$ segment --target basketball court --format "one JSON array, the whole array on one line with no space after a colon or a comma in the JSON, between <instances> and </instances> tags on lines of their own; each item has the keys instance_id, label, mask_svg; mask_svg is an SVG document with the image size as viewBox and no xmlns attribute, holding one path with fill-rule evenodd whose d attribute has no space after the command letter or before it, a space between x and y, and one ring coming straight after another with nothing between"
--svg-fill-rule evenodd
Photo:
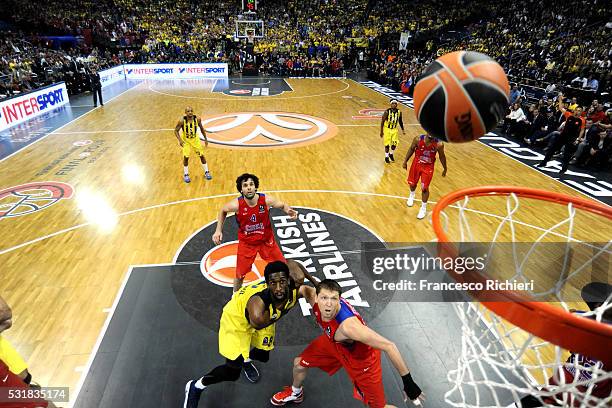
<instances>
[{"instance_id":1,"label":"basketball court","mask_svg":"<svg viewBox=\"0 0 612 408\"><path fill-rule=\"evenodd\" d=\"M272 194L296 208L301 215L317 217L325 226L331 242L322 247L303 227L305 221L296 222L301 235L291 241L276 237L286 257L308 262L317 270L313 275L321 279L328 251L343 254L335 275L370 327L396 343L427 398L425 407L445 407L444 394L451 388L446 374L456 367L461 348L461 325L450 302L413 302L409 297L377 292L363 263L363 243L426 243L437 239L429 216L417 221L418 206L406 207L408 188L402 162L413 137L423 133L410 108L400 104L407 135L401 135L394 163L386 165L380 132L380 118L390 99L352 79L231 78L223 80L124 81L105 89L106 106L91 110L89 96L74 100L59 112L23 126L26 135L36 126L40 134L17 148L5 149L0 164L0 234L1 294L13 308L14 326L4 334L28 360L34 379L42 385L70 387L71 404L77 407L175 407L181 405L185 381L201 376L223 361L217 351L217 332L221 309L231 295L232 244L236 239L235 223L230 218L224 226L224 245L215 248L211 239L219 207L237 195L234 179L245 171L260 176L260 192ZM429 212L437 200L454 190L481 185L510 185L536 188L588 199L574 189L482 143L445 144L449 172L443 179L439 163L432 181ZM292 359L320 332L303 304L279 322L277 345L268 363L259 365L263 380L254 386L244 379L211 387L204 392L200 406L268 406L271 395L290 383ZM210 141L205 153L213 179L207 182L196 155L189 160L191 183L183 183L181 150L172 131L188 105L201 117ZM329 378L322 372L311 369L305 385L304 407L336 406L359 407L345 373ZM567 218L566 207L538 202L515 217L526 241L535 240L540 232ZM484 198L469 214L471 233L475 241L488 241L508 212L506 201ZM609 242L611 227L608 219L589 214L578 216L570 235L576 241ZM383 358L384 381L389 403L401 406L401 380L387 359ZM276 233L289 226L280 213L271 213ZM549 240L567 242L568 230L564 226ZM511 241L514 236L504 230L497 241ZM609 264L596 278L610 280ZM509 404L512 396L501 394L502 403ZM251 279L264 269L257 263Z\"/></svg>"}]
</instances>

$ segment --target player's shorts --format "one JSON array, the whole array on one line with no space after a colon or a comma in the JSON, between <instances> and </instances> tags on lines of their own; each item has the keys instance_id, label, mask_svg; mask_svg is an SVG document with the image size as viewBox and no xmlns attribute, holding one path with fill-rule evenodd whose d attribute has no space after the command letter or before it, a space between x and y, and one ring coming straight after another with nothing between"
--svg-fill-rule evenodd
<instances>
[{"instance_id":1,"label":"player's shorts","mask_svg":"<svg viewBox=\"0 0 612 408\"><path fill-rule=\"evenodd\" d=\"M380 356L380 352L376 350L376 357L370 366L357 368L351 366L350 362L344 367L352 381L354 386L354 397L362 401L370 408L382 408L386 405L386 401L382 379L382 372ZM326 372L331 376L343 367L340 357L333 343L325 335L321 335L310 343L300 355L300 366L310 368L316 367Z\"/></svg>"},{"instance_id":2,"label":"player's shorts","mask_svg":"<svg viewBox=\"0 0 612 408\"><path fill-rule=\"evenodd\" d=\"M383 141L385 146L394 145L392 146L397 146L399 142L398 132L398 128L397 127L392 129L385 127L383 127Z\"/></svg>"},{"instance_id":3,"label":"player's shorts","mask_svg":"<svg viewBox=\"0 0 612 408\"><path fill-rule=\"evenodd\" d=\"M2 396L2 402L0 402L0 406L3 408L32 408L47 407L48 403L41 399L20 399L19 401L15 400L15 403L11 402L9 398L8 389L12 390L13 392L30 389L28 385L24 381L7 368L9 367L0 359L0 393ZM23 395L20 392L19 395Z\"/></svg>"},{"instance_id":4,"label":"player's shorts","mask_svg":"<svg viewBox=\"0 0 612 408\"><path fill-rule=\"evenodd\" d=\"M609 379L597 382L595 386L591 391L592 396L602 399L609 397L612 393L612 379L608 378ZM559 378L557 374L560 371L556 371L555 375L549 378L548 383L553 386L562 386L566 384L570 384L574 382L574 375L568 371L564 366L561 372L564 377L563 379ZM581 401L576 399L572 400L570 393L562 394L564 393L560 393L556 395L556 400L562 400L566 397L567 405L563 406L577 407L582 406ZM585 385L580 385L575 387L578 391L584 395L587 391L590 384L586 383ZM550 397L543 397L542 400L546 403L553 405L559 404L554 398ZM543 389L553 391L548 386ZM584 380L580 380L581 383Z\"/></svg>"},{"instance_id":5,"label":"player's shorts","mask_svg":"<svg viewBox=\"0 0 612 408\"><path fill-rule=\"evenodd\" d=\"M434 171L434 164L420 164L413 161L409 171L408 176L407 182L411 187L415 187L420 179L421 181L421 186L422 190L427 190L433 177Z\"/></svg>"},{"instance_id":6,"label":"player's shorts","mask_svg":"<svg viewBox=\"0 0 612 408\"><path fill-rule=\"evenodd\" d=\"M8 367L11 372L15 374L19 374L27 369L27 364L21 356L10 343L8 340L1 336L0 337L0 358Z\"/></svg>"},{"instance_id":7,"label":"player's shorts","mask_svg":"<svg viewBox=\"0 0 612 408\"><path fill-rule=\"evenodd\" d=\"M241 354L245 359L249 357L251 348L257 348L266 351L270 351L274 349L275 331L275 323L263 329L257 330L251 328L248 330L241 330L234 325L225 318L226 314L223 314L220 321L219 338L219 351L221 355L230 360L238 359Z\"/></svg>"},{"instance_id":8,"label":"player's shorts","mask_svg":"<svg viewBox=\"0 0 612 408\"><path fill-rule=\"evenodd\" d=\"M268 262L279 261L287 262L284 257L273 236L269 241L259 244L252 244L239 241L238 245L237 254L236 277L238 279L244 278L251 270L254 261L258 253L262 259Z\"/></svg>"},{"instance_id":9,"label":"player's shorts","mask_svg":"<svg viewBox=\"0 0 612 408\"><path fill-rule=\"evenodd\" d=\"M191 138L187 138L181 135L181 139L183 142L182 152L184 157L190 157L191 150L193 149L198 156L203 156L204 152L201 142L200 138L198 136Z\"/></svg>"}]
</instances>

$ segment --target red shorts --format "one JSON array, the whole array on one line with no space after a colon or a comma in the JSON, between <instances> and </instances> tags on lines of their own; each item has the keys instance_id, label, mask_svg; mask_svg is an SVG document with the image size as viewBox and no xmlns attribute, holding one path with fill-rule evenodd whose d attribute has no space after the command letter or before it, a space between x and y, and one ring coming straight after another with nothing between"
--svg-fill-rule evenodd
<instances>
[{"instance_id":1,"label":"red shorts","mask_svg":"<svg viewBox=\"0 0 612 408\"><path fill-rule=\"evenodd\" d=\"M364 368L351 367L349 362L344 367L352 381L354 386L354 398L363 401L369 408L382 408L386 406L386 401L382 379L382 374L380 353L377 349L375 358L372 364ZM338 352L332 343L325 335L321 335L309 344L300 356L300 365L307 368L316 367L328 373L330 376L336 373L343 366Z\"/></svg>"},{"instance_id":2,"label":"red shorts","mask_svg":"<svg viewBox=\"0 0 612 408\"><path fill-rule=\"evenodd\" d=\"M601 399L603 399L610 396L612 392L612 379L606 379L608 380L599 381L591 392L591 395ZM564 374L564 381L562 381L556 374L549 378L548 383L554 386L571 383L574 381L574 375L564 368L561 372ZM569 393L565 396L567 403L571 403L567 406L577 407L582 406L582 400L572 399ZM587 392L588 387L583 385L574 387L583 395ZM557 404L554 398L544 396L543 401L549 404ZM563 401L564 396L560 393L556 395L556 399Z\"/></svg>"},{"instance_id":3,"label":"red shorts","mask_svg":"<svg viewBox=\"0 0 612 408\"><path fill-rule=\"evenodd\" d=\"M268 262L279 261L287 262L286 261L275 240L272 236L269 241L262 243L252 244L239 241L238 244L237 254L236 277L238 279L244 278L251 270L254 261L258 253L262 259Z\"/></svg>"},{"instance_id":4,"label":"red shorts","mask_svg":"<svg viewBox=\"0 0 612 408\"><path fill-rule=\"evenodd\" d=\"M0 360L0 401L7 401L5 402L0 402L0 407L5 408L32 408L47 407L49 403L42 399L26 399L16 398L14 403L10 401L17 390L28 390L29 386L19 377L15 374L9 371L8 367L4 362ZM19 391L18 396L22 395Z\"/></svg>"},{"instance_id":5,"label":"red shorts","mask_svg":"<svg viewBox=\"0 0 612 408\"><path fill-rule=\"evenodd\" d=\"M412 187L416 186L420 178L421 182L421 186L422 190L427 190L431 181L433 177L434 171L434 164L420 164L414 161L413 161L408 174L408 184Z\"/></svg>"}]
</instances>

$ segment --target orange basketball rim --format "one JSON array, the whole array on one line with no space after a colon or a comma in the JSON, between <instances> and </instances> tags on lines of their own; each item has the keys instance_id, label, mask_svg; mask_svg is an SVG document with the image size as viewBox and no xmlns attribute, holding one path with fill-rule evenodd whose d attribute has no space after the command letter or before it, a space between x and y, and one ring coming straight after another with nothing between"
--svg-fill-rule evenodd
<instances>
[{"instance_id":1,"label":"orange basketball rim","mask_svg":"<svg viewBox=\"0 0 612 408\"><path fill-rule=\"evenodd\" d=\"M521 294L511 291L500 291L498 295L499 301L482 301L485 307L514 325L560 347L601 361L608 367L612 366L612 325L607 324L575 315L561 308L545 302L535 302ZM512 186L481 186L454 191L442 198L432 210L432 223L438 239L438 252L441 257L447 256L454 257L458 256L458 251L455 245L451 243L441 223L441 211L466 197L493 196L507 196L513 194L519 197L546 201L566 205L570 203L576 208L611 219L612 219L612 210L609 206L585 199L543 190ZM475 273L468 277L450 270L449 274L459 282L478 281L485 282L485 276ZM478 293L473 294L478 298Z\"/></svg>"}]
</instances>

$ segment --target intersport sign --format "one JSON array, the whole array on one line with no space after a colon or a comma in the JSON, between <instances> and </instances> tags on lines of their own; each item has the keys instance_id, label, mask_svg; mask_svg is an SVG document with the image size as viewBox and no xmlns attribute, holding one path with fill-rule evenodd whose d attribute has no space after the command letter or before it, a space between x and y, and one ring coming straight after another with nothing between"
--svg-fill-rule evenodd
<instances>
[{"instance_id":1,"label":"intersport sign","mask_svg":"<svg viewBox=\"0 0 612 408\"><path fill-rule=\"evenodd\" d=\"M213 78L227 78L228 74L228 67L226 63L196 63L188 64L127 64L123 65L123 71L126 79L190 79Z\"/></svg>"},{"instance_id":2,"label":"intersport sign","mask_svg":"<svg viewBox=\"0 0 612 408\"><path fill-rule=\"evenodd\" d=\"M69 102L68 95L65 83L63 82L29 93L0 102L0 131L6 129L59 107L64 105Z\"/></svg>"}]
</instances>

